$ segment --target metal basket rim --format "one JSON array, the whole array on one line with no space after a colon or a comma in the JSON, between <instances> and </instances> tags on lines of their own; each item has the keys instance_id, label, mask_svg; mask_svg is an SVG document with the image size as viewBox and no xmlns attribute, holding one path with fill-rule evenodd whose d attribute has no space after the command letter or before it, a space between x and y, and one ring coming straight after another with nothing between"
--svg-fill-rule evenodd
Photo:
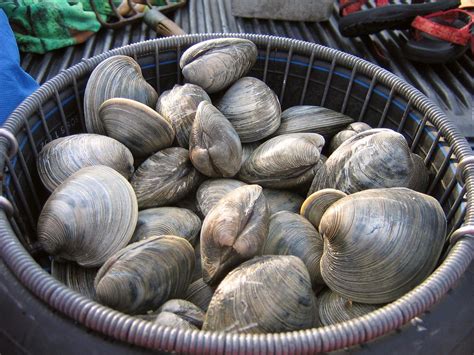
<instances>
[{"instance_id":1,"label":"metal basket rim","mask_svg":"<svg viewBox=\"0 0 474 355\"><path fill-rule=\"evenodd\" d=\"M334 325L284 333L264 334L228 334L221 332L176 329L160 326L118 312L93 301L73 291L52 277L38 265L20 243L12 229L6 213L3 209L0 213L0 255L13 273L32 293L44 302L68 317L93 330L118 340L149 348L182 352L213 352L246 350L271 353L273 349L279 348L298 353L310 353L334 350L366 342L400 327L438 301L459 278L469 265L473 256L472 238L459 238L441 265L422 283L399 299L362 317ZM207 39L222 37L239 37L280 49L293 49L308 55L315 53L320 58L334 61L349 68L356 66L359 71L370 77L376 76L378 81L390 87L394 87L420 111L427 115L430 122L443 133L460 161L469 159L469 164L463 164L459 175L464 178L467 194L467 209L463 230L464 234L474 235L474 165L471 161L473 153L468 144L442 111L420 92L390 72L362 59L343 52L316 44L292 39L264 35L228 34L196 34L144 41L105 52L65 70L44 84L24 101L11 115L3 127L14 134L18 133L26 118L34 112L38 106L55 92L68 85L78 76L92 70L101 61L113 55L121 54L131 56L188 45ZM0 151L5 157L9 147L8 140L0 139ZM4 170L5 159L0 161L0 170Z\"/></svg>"}]
</instances>

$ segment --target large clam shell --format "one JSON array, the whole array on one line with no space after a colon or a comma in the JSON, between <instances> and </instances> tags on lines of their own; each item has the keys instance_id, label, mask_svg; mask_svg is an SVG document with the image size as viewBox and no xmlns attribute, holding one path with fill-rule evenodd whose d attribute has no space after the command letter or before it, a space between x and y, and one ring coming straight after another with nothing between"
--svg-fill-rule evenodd
<instances>
[{"instance_id":1,"label":"large clam shell","mask_svg":"<svg viewBox=\"0 0 474 355\"><path fill-rule=\"evenodd\" d=\"M112 256L98 271L95 281L95 286L97 298L100 302L113 308L130 314L143 313L156 309L169 299L183 296L189 285L194 266L194 254L192 246L183 238L175 236L156 236L129 245Z\"/></svg>"},{"instance_id":2,"label":"large clam shell","mask_svg":"<svg viewBox=\"0 0 474 355\"><path fill-rule=\"evenodd\" d=\"M188 301L181 299L173 299L166 302L159 308L158 312L167 312L172 313L178 316L188 322L192 324L198 328L201 328L203 323L205 314L199 307Z\"/></svg>"},{"instance_id":3,"label":"large clam shell","mask_svg":"<svg viewBox=\"0 0 474 355\"><path fill-rule=\"evenodd\" d=\"M298 213L302 204L304 200L301 196L293 192L289 191L272 189L268 188L264 188L263 193L266 198L268 206L270 210L270 215L271 215L280 211L288 211Z\"/></svg>"},{"instance_id":4,"label":"large clam shell","mask_svg":"<svg viewBox=\"0 0 474 355\"><path fill-rule=\"evenodd\" d=\"M56 189L45 204L38 220L38 239L45 251L50 255L77 262L80 265L87 267L100 266L113 254L127 245L131 238L136 225L138 213L137 201L133 189L125 178L114 170L108 167L99 165L84 168L73 174L60 185Z\"/></svg>"},{"instance_id":5,"label":"large clam shell","mask_svg":"<svg viewBox=\"0 0 474 355\"><path fill-rule=\"evenodd\" d=\"M272 188L294 188L302 186L309 183L313 178L316 172L322 164L320 160L320 154L321 150L324 145L324 138L318 134L312 133L295 133L275 137L265 142L257 148L241 167L238 178L246 182Z\"/></svg>"},{"instance_id":6,"label":"large clam shell","mask_svg":"<svg viewBox=\"0 0 474 355\"><path fill-rule=\"evenodd\" d=\"M212 285L217 283L231 270L244 261L260 254L266 237L268 233L269 215L266 200L259 185L248 185L235 189L223 197L206 216L203 222L200 239L203 276L204 281Z\"/></svg>"},{"instance_id":7,"label":"large clam shell","mask_svg":"<svg viewBox=\"0 0 474 355\"><path fill-rule=\"evenodd\" d=\"M119 141L129 148L133 155L138 158L145 158L159 150L169 147L173 144L175 134L170 122L164 118L151 108L137 101L123 98L113 98L104 102L99 109L99 115L105 128L107 135Z\"/></svg>"},{"instance_id":8,"label":"large clam shell","mask_svg":"<svg viewBox=\"0 0 474 355\"><path fill-rule=\"evenodd\" d=\"M143 210L138 213L138 219L135 231L130 242L140 241L153 236L166 235L173 235L184 238L192 245L195 245L198 234L201 228L201 221L198 216L191 211L187 209L175 207L162 207Z\"/></svg>"},{"instance_id":9,"label":"large clam shell","mask_svg":"<svg viewBox=\"0 0 474 355\"><path fill-rule=\"evenodd\" d=\"M367 190L349 195L337 201L324 213L319 226L319 230L324 239L325 247L321 262L321 270L324 281L333 291L350 300L369 304L386 303L397 299L416 286L428 276L436 265L444 244L446 231L446 220L443 210L437 200L430 196L405 188L390 188Z\"/></svg>"},{"instance_id":10,"label":"large clam shell","mask_svg":"<svg viewBox=\"0 0 474 355\"><path fill-rule=\"evenodd\" d=\"M99 106L108 99L116 97L129 98L140 102L150 107L154 107L158 99L158 95L152 86L148 84L142 75L140 66L130 57L121 55L117 55L106 59L98 65L92 72L87 84L84 95L84 113L87 132L105 135L106 131L102 121L99 116Z\"/></svg>"},{"instance_id":11,"label":"large clam shell","mask_svg":"<svg viewBox=\"0 0 474 355\"><path fill-rule=\"evenodd\" d=\"M199 185L200 176L196 169L192 166L189 156L188 150L176 147L172 147L160 151L151 156L140 165L132 177L131 182L132 186L135 191L140 209L163 206L171 204L179 200L185 196Z\"/></svg>"},{"instance_id":12,"label":"large clam shell","mask_svg":"<svg viewBox=\"0 0 474 355\"><path fill-rule=\"evenodd\" d=\"M224 38L222 39L212 39L195 44L184 52L180 60L180 65L183 75L188 82L199 85L208 93L215 93L225 88L246 74L254 64L257 58L257 48L254 43L246 39L234 38Z\"/></svg>"},{"instance_id":13,"label":"large clam shell","mask_svg":"<svg viewBox=\"0 0 474 355\"><path fill-rule=\"evenodd\" d=\"M349 194L368 189L390 187L405 187L420 191L425 191L429 179L428 172L420 157L412 153L404 137L400 134L388 129L372 129L358 134L347 140L329 157L321 169L316 172L309 194L325 188L333 188Z\"/></svg>"},{"instance_id":14,"label":"large clam shell","mask_svg":"<svg viewBox=\"0 0 474 355\"><path fill-rule=\"evenodd\" d=\"M302 260L308 270L313 288L319 284L324 284L321 274L320 267L320 260L323 253L323 242L322 238L310 222L303 217L295 213L286 211L281 211L270 216L269 232L265 242L262 255L294 255Z\"/></svg>"},{"instance_id":15,"label":"large clam shell","mask_svg":"<svg viewBox=\"0 0 474 355\"><path fill-rule=\"evenodd\" d=\"M108 166L116 170L128 180L133 173L133 157L130 151L122 144L116 140L108 137L94 134L78 134L56 139L45 145L38 156L37 166L39 175L46 188L51 192L70 176L82 168L95 165L103 165Z\"/></svg>"},{"instance_id":16,"label":"large clam shell","mask_svg":"<svg viewBox=\"0 0 474 355\"><path fill-rule=\"evenodd\" d=\"M211 179L203 182L198 188L196 193L196 197L199 209L205 217L209 212L216 204L218 201L228 193L242 186L246 185L245 183L238 180L230 179Z\"/></svg>"},{"instance_id":17,"label":"large clam shell","mask_svg":"<svg viewBox=\"0 0 474 355\"><path fill-rule=\"evenodd\" d=\"M301 106L294 106L289 108L282 112L281 119L281 124L277 131L273 135L279 135L293 133L317 133L321 135L326 139L331 137L349 124L353 122L351 118L343 114L333 110L318 106L303 105Z\"/></svg>"},{"instance_id":18,"label":"large clam shell","mask_svg":"<svg viewBox=\"0 0 474 355\"><path fill-rule=\"evenodd\" d=\"M172 90L165 91L158 99L156 107L157 112L170 121L176 133L176 139L179 145L184 148L188 148L189 137L199 102L206 101L211 102L211 100L206 92L199 86L191 84L186 84L184 85L175 85Z\"/></svg>"},{"instance_id":19,"label":"large clam shell","mask_svg":"<svg viewBox=\"0 0 474 355\"><path fill-rule=\"evenodd\" d=\"M241 166L242 154L242 146L238 134L228 120L209 102L204 101L199 104L189 139L189 148L190 158L195 168L205 175L211 177L231 177L237 174Z\"/></svg>"},{"instance_id":20,"label":"large clam shell","mask_svg":"<svg viewBox=\"0 0 474 355\"><path fill-rule=\"evenodd\" d=\"M194 304L204 311L207 312L208 307L214 293L215 289L204 282L202 278L201 278L191 283L187 290L184 299Z\"/></svg>"},{"instance_id":21,"label":"large clam shell","mask_svg":"<svg viewBox=\"0 0 474 355\"><path fill-rule=\"evenodd\" d=\"M318 296L319 317L322 325L327 326L345 321L362 316L378 309L381 305L375 305L353 302L342 297L336 293L328 289L324 289Z\"/></svg>"},{"instance_id":22,"label":"large clam shell","mask_svg":"<svg viewBox=\"0 0 474 355\"><path fill-rule=\"evenodd\" d=\"M51 264L51 275L70 288L79 293L91 299L95 299L94 279L99 268L84 268L73 262L60 262L53 260Z\"/></svg>"},{"instance_id":23,"label":"large clam shell","mask_svg":"<svg viewBox=\"0 0 474 355\"><path fill-rule=\"evenodd\" d=\"M311 288L311 284L307 269L299 258L292 256L264 256L255 258L244 263L229 274L219 285L211 301L204 321L203 330L223 331L234 333L275 333L312 328L318 324L318 317L317 302Z\"/></svg>"},{"instance_id":24,"label":"large clam shell","mask_svg":"<svg viewBox=\"0 0 474 355\"><path fill-rule=\"evenodd\" d=\"M366 131L371 129L371 126L363 122L353 122L344 129L339 132L331 139L329 147L329 153L331 154L345 141L359 133Z\"/></svg>"},{"instance_id":25,"label":"large clam shell","mask_svg":"<svg viewBox=\"0 0 474 355\"><path fill-rule=\"evenodd\" d=\"M281 119L281 109L279 101L274 92L262 81L253 77L244 77L235 82L225 93L216 105L217 109L229 120L239 135L241 142L244 143L254 142L269 136L277 130L280 125Z\"/></svg>"}]
</instances>

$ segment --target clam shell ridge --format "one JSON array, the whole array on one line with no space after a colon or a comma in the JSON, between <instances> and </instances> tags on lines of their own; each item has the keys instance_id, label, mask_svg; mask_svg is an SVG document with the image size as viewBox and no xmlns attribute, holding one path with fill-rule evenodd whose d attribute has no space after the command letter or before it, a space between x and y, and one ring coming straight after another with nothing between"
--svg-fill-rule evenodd
<instances>
[{"instance_id":1,"label":"clam shell ridge","mask_svg":"<svg viewBox=\"0 0 474 355\"><path fill-rule=\"evenodd\" d=\"M310 221L314 227L318 230L321 218L329 207L334 203L344 197L348 195L343 192L338 190L332 189L324 189L316 192L310 195L304 202L301 207L300 214Z\"/></svg>"},{"instance_id":2,"label":"clam shell ridge","mask_svg":"<svg viewBox=\"0 0 474 355\"><path fill-rule=\"evenodd\" d=\"M308 272L302 261L298 258L293 256L264 256L255 258L244 263L229 274L219 285L211 301L204 321L203 330L215 330L233 333L274 333L311 328L318 324L318 315L316 299L312 291Z\"/></svg>"},{"instance_id":3,"label":"clam shell ridge","mask_svg":"<svg viewBox=\"0 0 474 355\"><path fill-rule=\"evenodd\" d=\"M331 139L329 147L329 151L331 154L345 141L359 133L366 131L371 129L371 126L363 122L353 122L344 129L339 132Z\"/></svg>"},{"instance_id":4,"label":"clam shell ridge","mask_svg":"<svg viewBox=\"0 0 474 355\"><path fill-rule=\"evenodd\" d=\"M218 201L228 193L242 186L246 185L245 183L238 180L230 179L212 179L204 181L197 190L196 195L198 206L202 214L206 216L209 212L216 204Z\"/></svg>"},{"instance_id":5,"label":"clam shell ridge","mask_svg":"<svg viewBox=\"0 0 474 355\"><path fill-rule=\"evenodd\" d=\"M121 55L117 55L106 59L98 65L92 72L87 84L84 95L84 112L86 128L87 132L105 135L106 131L104 126L99 116L99 108L102 103L111 98L118 97L133 99L151 107L155 107L158 97L158 95L152 86L148 84L142 75L140 66L130 57Z\"/></svg>"},{"instance_id":6,"label":"clam shell ridge","mask_svg":"<svg viewBox=\"0 0 474 355\"><path fill-rule=\"evenodd\" d=\"M94 279L98 270L97 268L84 268L72 262L58 262L53 259L51 266L51 275L63 283L70 288L79 293L91 299L95 299Z\"/></svg>"},{"instance_id":7,"label":"clam shell ridge","mask_svg":"<svg viewBox=\"0 0 474 355\"><path fill-rule=\"evenodd\" d=\"M51 192L70 176L82 168L95 165L104 165L112 168L117 171L128 180L133 173L133 157L129 149L116 140L108 137L94 134L78 134L56 139L45 145L39 154L37 164L38 173L45 187Z\"/></svg>"},{"instance_id":8,"label":"clam shell ridge","mask_svg":"<svg viewBox=\"0 0 474 355\"><path fill-rule=\"evenodd\" d=\"M254 142L269 136L277 130L280 125L281 119L281 109L279 101L274 92L262 81L253 77L245 77L240 79L229 88L218 102L216 106L219 111L228 119L235 129L239 136L242 143L247 143Z\"/></svg>"},{"instance_id":9,"label":"clam shell ridge","mask_svg":"<svg viewBox=\"0 0 474 355\"><path fill-rule=\"evenodd\" d=\"M180 65L183 75L188 82L199 85L208 93L215 93L225 88L246 74L254 64L257 58L257 48L254 43L245 39L229 38L223 39L212 39L195 44L184 52L180 60Z\"/></svg>"},{"instance_id":10,"label":"clam shell ridge","mask_svg":"<svg viewBox=\"0 0 474 355\"><path fill-rule=\"evenodd\" d=\"M432 197L406 188L392 188L368 190L349 195L334 203L323 215L319 228L325 244L324 251L321 261L321 270L324 281L335 292L352 301L373 304L390 302L400 297L424 280L431 273L437 262L443 247L446 233L446 218L438 201Z\"/></svg>"},{"instance_id":11,"label":"clam shell ridge","mask_svg":"<svg viewBox=\"0 0 474 355\"><path fill-rule=\"evenodd\" d=\"M146 158L157 151L171 146L175 136L174 130L169 121L164 118L151 108L137 101L123 98L113 98L104 102L99 109L99 115L105 127L107 135L119 141L129 148L134 156L140 158Z\"/></svg>"},{"instance_id":12,"label":"clam shell ridge","mask_svg":"<svg viewBox=\"0 0 474 355\"><path fill-rule=\"evenodd\" d=\"M178 298L182 296L189 285L194 265L194 253L191 245L184 238L173 236L156 236L129 245L108 259L98 272L95 281L95 285L97 297L100 302L113 308L130 314L145 313L150 310L155 310L170 298Z\"/></svg>"},{"instance_id":13,"label":"clam shell ridge","mask_svg":"<svg viewBox=\"0 0 474 355\"><path fill-rule=\"evenodd\" d=\"M204 282L202 278L201 278L191 283L187 290L184 299L194 304L204 311L206 312L208 308L210 302L215 291L215 289Z\"/></svg>"},{"instance_id":14,"label":"clam shell ridge","mask_svg":"<svg viewBox=\"0 0 474 355\"><path fill-rule=\"evenodd\" d=\"M175 132L178 145L184 148L188 148L189 141L189 137L195 117L198 106L200 102L205 101L211 102L211 100L206 92L199 86L191 84L186 84L184 85L175 85L172 90L165 91L158 99L156 107L156 111L171 122Z\"/></svg>"},{"instance_id":15,"label":"clam shell ridge","mask_svg":"<svg viewBox=\"0 0 474 355\"><path fill-rule=\"evenodd\" d=\"M81 169L66 180L54 191L45 204L38 220L38 239L45 251L51 255L76 262L80 265L86 267L100 266L111 256L116 252L126 246L131 238L136 225L138 213L137 202L133 189L125 178L113 169L105 166L93 166Z\"/></svg>"},{"instance_id":16,"label":"clam shell ridge","mask_svg":"<svg viewBox=\"0 0 474 355\"><path fill-rule=\"evenodd\" d=\"M222 198L207 215L203 222L201 233L201 252L203 275L204 281L212 285L224 277L226 273L244 261L261 254L263 244L268 233L269 215L266 200L259 185L248 185L235 189Z\"/></svg>"}]
</instances>

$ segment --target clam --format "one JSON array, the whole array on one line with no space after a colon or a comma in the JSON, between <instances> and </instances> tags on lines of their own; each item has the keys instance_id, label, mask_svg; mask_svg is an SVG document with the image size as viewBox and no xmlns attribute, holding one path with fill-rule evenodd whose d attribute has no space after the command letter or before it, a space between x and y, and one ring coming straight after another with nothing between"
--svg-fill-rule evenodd
<instances>
[{"instance_id":1,"label":"clam","mask_svg":"<svg viewBox=\"0 0 474 355\"><path fill-rule=\"evenodd\" d=\"M196 195L197 204L199 209L205 217L209 212L216 204L218 201L228 193L242 186L245 186L246 184L238 180L230 179L212 179L204 181L197 190Z\"/></svg>"},{"instance_id":2,"label":"clam","mask_svg":"<svg viewBox=\"0 0 474 355\"><path fill-rule=\"evenodd\" d=\"M131 179L131 183L137 197L139 209L163 206L171 204L186 196L190 192L199 185L200 175L190 162L188 150L177 147L172 147L157 152L142 163L135 172Z\"/></svg>"},{"instance_id":3,"label":"clam","mask_svg":"<svg viewBox=\"0 0 474 355\"><path fill-rule=\"evenodd\" d=\"M390 302L400 297L424 280L431 272L436 265L443 247L446 233L446 218L438 201L432 197L406 188L386 188L362 191L342 198L329 207L322 217L319 227L319 231L323 237L325 245L321 263L322 277L330 289L349 300L363 303L374 304Z\"/></svg>"},{"instance_id":4,"label":"clam","mask_svg":"<svg viewBox=\"0 0 474 355\"><path fill-rule=\"evenodd\" d=\"M201 278L202 278L202 269L201 260L200 243L198 242L195 246L194 250L195 256L195 266L191 282L193 282Z\"/></svg>"},{"instance_id":5,"label":"clam","mask_svg":"<svg viewBox=\"0 0 474 355\"><path fill-rule=\"evenodd\" d=\"M257 148L242 166L238 176L240 180L253 184L258 184L265 187L286 189L287 188L294 188L309 184L313 178L317 170L321 167L320 152L324 144L324 138L318 134L312 133L295 133L275 137L265 142Z\"/></svg>"},{"instance_id":6,"label":"clam","mask_svg":"<svg viewBox=\"0 0 474 355\"><path fill-rule=\"evenodd\" d=\"M184 299L194 304L207 313L208 306L211 300L214 293L215 289L204 282L202 278L201 278L191 283L187 290Z\"/></svg>"},{"instance_id":7,"label":"clam","mask_svg":"<svg viewBox=\"0 0 474 355\"><path fill-rule=\"evenodd\" d=\"M230 273L219 285L210 303L203 325L203 330L222 331L234 333L275 333L312 328L318 324L318 314L316 298L312 292L310 279L306 267L299 258L292 256L264 256L255 258L244 263Z\"/></svg>"},{"instance_id":8,"label":"clam","mask_svg":"<svg viewBox=\"0 0 474 355\"><path fill-rule=\"evenodd\" d=\"M319 230L319 224L322 217L328 208L338 200L348 195L343 192L338 190L332 189L324 189L316 192L310 195L304 202L301 207L300 214L310 221L315 228Z\"/></svg>"},{"instance_id":9,"label":"clam","mask_svg":"<svg viewBox=\"0 0 474 355\"><path fill-rule=\"evenodd\" d=\"M342 322L365 315L381 307L383 305L373 305L353 302L344 298L328 289L327 289L318 294L318 299L319 317L322 324L326 326Z\"/></svg>"},{"instance_id":10,"label":"clam","mask_svg":"<svg viewBox=\"0 0 474 355\"><path fill-rule=\"evenodd\" d=\"M124 144L132 153L136 158L145 158L159 150L169 147L173 144L175 134L170 122L164 118L151 108L137 101L123 98L113 98L104 102L99 109L99 115L105 128L106 134Z\"/></svg>"},{"instance_id":11,"label":"clam","mask_svg":"<svg viewBox=\"0 0 474 355\"><path fill-rule=\"evenodd\" d=\"M155 324L162 326L167 326L175 328L188 329L198 329L197 327L188 321L177 315L173 313L167 312L160 312L156 317L154 321Z\"/></svg>"},{"instance_id":12,"label":"clam","mask_svg":"<svg viewBox=\"0 0 474 355\"><path fill-rule=\"evenodd\" d=\"M281 119L281 124L277 131L273 134L274 136L279 135L293 133L317 133L321 135L326 139L331 137L349 124L353 122L351 118L343 114L333 110L318 106L301 105L303 106L294 106L289 108L282 112Z\"/></svg>"},{"instance_id":13,"label":"clam","mask_svg":"<svg viewBox=\"0 0 474 355\"><path fill-rule=\"evenodd\" d=\"M363 122L355 122L350 124L344 129L339 132L331 139L329 147L329 152L331 153L335 151L343 142L356 135L359 133L372 129L369 125Z\"/></svg>"},{"instance_id":14,"label":"clam","mask_svg":"<svg viewBox=\"0 0 474 355\"><path fill-rule=\"evenodd\" d=\"M112 256L98 271L95 281L95 286L97 298L100 302L117 310L131 314L142 313L156 309L169 299L183 296L189 285L194 266L194 254L192 246L183 238L175 236L156 236L129 245Z\"/></svg>"},{"instance_id":15,"label":"clam","mask_svg":"<svg viewBox=\"0 0 474 355\"><path fill-rule=\"evenodd\" d=\"M193 245L196 244L196 238L201 228L201 220L191 211L187 209L175 207L162 207L143 210L138 213L138 219L135 231L130 242L140 241L153 236L166 235L174 235L184 238Z\"/></svg>"},{"instance_id":16,"label":"clam","mask_svg":"<svg viewBox=\"0 0 474 355\"><path fill-rule=\"evenodd\" d=\"M237 174L241 166L242 154L242 146L238 134L228 120L209 102L204 101L199 104L189 139L189 148L190 158L195 168L203 174L210 177L231 177Z\"/></svg>"},{"instance_id":17,"label":"clam","mask_svg":"<svg viewBox=\"0 0 474 355\"><path fill-rule=\"evenodd\" d=\"M246 39L234 38L224 38L220 39L212 39L198 43L187 49L183 54L180 60L180 65L183 75L188 82L199 85L208 93L215 93L225 88L246 74L256 62L257 56L257 48L254 43Z\"/></svg>"},{"instance_id":18,"label":"clam","mask_svg":"<svg viewBox=\"0 0 474 355\"><path fill-rule=\"evenodd\" d=\"M327 159L322 168L316 172L309 194L325 188L333 188L349 194L367 189L390 187L405 187L419 191L425 191L429 178L427 169L421 162L419 157L412 153L404 137L400 134L388 129L373 129L358 134L347 140Z\"/></svg>"},{"instance_id":19,"label":"clam","mask_svg":"<svg viewBox=\"0 0 474 355\"><path fill-rule=\"evenodd\" d=\"M198 207L198 202L197 204L195 189L194 189L183 198L173 204L175 207L187 209L191 211L195 214L201 219L204 217Z\"/></svg>"},{"instance_id":20,"label":"clam","mask_svg":"<svg viewBox=\"0 0 474 355\"><path fill-rule=\"evenodd\" d=\"M126 179L116 171L106 166L98 166L84 167L69 177L54 191L45 204L38 220L38 240L45 251L55 257L77 262L80 266L93 267L102 265L108 258L128 244L131 238L136 225L138 213L137 201L132 188Z\"/></svg>"},{"instance_id":21,"label":"clam","mask_svg":"<svg viewBox=\"0 0 474 355\"><path fill-rule=\"evenodd\" d=\"M242 158L241 165L245 164L244 163L250 156L253 152L253 151L262 143L258 141L256 142L249 143L245 144L242 144Z\"/></svg>"},{"instance_id":22,"label":"clam","mask_svg":"<svg viewBox=\"0 0 474 355\"><path fill-rule=\"evenodd\" d=\"M70 288L79 293L91 299L95 299L94 279L98 270L97 268L84 268L75 263L69 262L58 262L53 259L51 266L51 275Z\"/></svg>"},{"instance_id":23,"label":"clam","mask_svg":"<svg viewBox=\"0 0 474 355\"><path fill-rule=\"evenodd\" d=\"M211 100L206 92L201 87L191 84L186 84L184 85L175 85L172 90L165 91L158 99L156 107L156 111L171 122L176 134L176 139L180 147L188 148L189 137L199 102L206 101L211 102Z\"/></svg>"},{"instance_id":24,"label":"clam","mask_svg":"<svg viewBox=\"0 0 474 355\"><path fill-rule=\"evenodd\" d=\"M104 165L112 168L120 173L128 180L133 173L133 157L130 151L122 144L116 140L108 137L94 134L78 134L56 139L45 145L38 156L37 165L39 175L45 187L51 192L74 173L84 167L98 165Z\"/></svg>"},{"instance_id":25,"label":"clam","mask_svg":"<svg viewBox=\"0 0 474 355\"><path fill-rule=\"evenodd\" d=\"M99 108L102 103L111 98L119 97L126 98L138 101L153 108L157 102L158 96L153 87L146 82L142 75L140 66L130 57L121 55L117 55L106 59L96 66L88 80L84 95L84 113L87 132L105 135L106 131L102 121L99 116Z\"/></svg>"},{"instance_id":26,"label":"clam","mask_svg":"<svg viewBox=\"0 0 474 355\"><path fill-rule=\"evenodd\" d=\"M245 77L240 79L229 88L218 102L216 106L219 111L228 119L235 129L239 136L242 143L247 143L254 142L269 136L277 130L280 125L281 117L281 109L279 101L274 92L262 81L256 78L250 77Z\"/></svg>"},{"instance_id":27,"label":"clam","mask_svg":"<svg viewBox=\"0 0 474 355\"><path fill-rule=\"evenodd\" d=\"M203 327L202 326L205 314L199 307L188 301L181 299L173 299L164 303L157 312L167 312L172 313L199 328Z\"/></svg>"},{"instance_id":28,"label":"clam","mask_svg":"<svg viewBox=\"0 0 474 355\"><path fill-rule=\"evenodd\" d=\"M249 185L240 187L230 192L222 198L206 216L203 222L200 239L203 276L204 281L213 286L230 271L244 261L260 254L266 237L268 233L269 214L266 201L260 186L256 185Z\"/></svg>"},{"instance_id":29,"label":"clam","mask_svg":"<svg viewBox=\"0 0 474 355\"><path fill-rule=\"evenodd\" d=\"M301 196L293 192L282 190L278 190L274 189L264 188L263 193L267 201L268 206L270 210L270 215L271 215L280 211L288 211L298 213L302 204L304 200Z\"/></svg>"},{"instance_id":30,"label":"clam","mask_svg":"<svg viewBox=\"0 0 474 355\"><path fill-rule=\"evenodd\" d=\"M295 213L286 211L281 211L271 215L269 225L269 232L264 245L262 255L292 255L301 259L307 268L313 287L319 284L324 284L321 274L320 267L320 261L323 251L323 240L317 231L310 222L303 217Z\"/></svg>"}]
</instances>

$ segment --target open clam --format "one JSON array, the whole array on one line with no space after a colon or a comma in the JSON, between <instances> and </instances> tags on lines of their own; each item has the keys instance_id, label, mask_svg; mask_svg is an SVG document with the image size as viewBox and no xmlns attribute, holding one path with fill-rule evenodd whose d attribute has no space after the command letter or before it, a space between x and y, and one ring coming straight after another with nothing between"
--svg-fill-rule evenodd
<instances>
[{"instance_id":1,"label":"open clam","mask_svg":"<svg viewBox=\"0 0 474 355\"><path fill-rule=\"evenodd\" d=\"M146 158L157 151L171 146L174 140L175 134L170 122L164 118L151 108L137 101L123 98L113 98L104 102L99 109L99 115L105 128L106 134L124 144L132 153L136 158Z\"/></svg>"},{"instance_id":2,"label":"open clam","mask_svg":"<svg viewBox=\"0 0 474 355\"><path fill-rule=\"evenodd\" d=\"M106 59L97 65L88 80L84 95L84 113L87 132L105 135L106 131L102 121L99 116L99 106L108 99L117 97L133 99L151 107L155 107L158 97L158 95L152 86L148 84L142 75L140 66L130 57L121 55L117 55Z\"/></svg>"},{"instance_id":3,"label":"open clam","mask_svg":"<svg viewBox=\"0 0 474 355\"><path fill-rule=\"evenodd\" d=\"M116 171L108 167L99 165L83 168L72 175L56 188L45 204L38 220L38 239L45 251L50 255L72 261L76 261L80 265L86 267L93 267L102 265L108 258L128 244L131 238L136 225L138 213L137 201L133 190L128 181Z\"/></svg>"},{"instance_id":4,"label":"open clam","mask_svg":"<svg viewBox=\"0 0 474 355\"><path fill-rule=\"evenodd\" d=\"M204 101L199 104L189 139L189 148L190 158L195 168L205 175L211 177L231 177L237 174L241 166L242 154L242 148L239 136L229 121L209 102Z\"/></svg>"},{"instance_id":5,"label":"open clam","mask_svg":"<svg viewBox=\"0 0 474 355\"><path fill-rule=\"evenodd\" d=\"M196 169L192 166L189 156L188 150L177 147L172 147L157 152L142 163L135 172L131 179L131 183L137 197L138 205L140 209L163 206L171 204L181 199L199 185L200 176Z\"/></svg>"},{"instance_id":6,"label":"open clam","mask_svg":"<svg viewBox=\"0 0 474 355\"><path fill-rule=\"evenodd\" d=\"M230 121L238 134L242 143L247 143L254 142L269 136L279 128L281 119L281 109L279 101L274 92L262 81L253 77L244 77L235 82L225 93L218 102L216 106L219 111Z\"/></svg>"},{"instance_id":7,"label":"open clam","mask_svg":"<svg viewBox=\"0 0 474 355\"><path fill-rule=\"evenodd\" d=\"M203 222L200 239L203 276L204 281L212 285L217 283L231 270L242 262L260 254L266 237L268 233L269 215L266 200L259 185L247 185L233 190L223 197L206 216Z\"/></svg>"},{"instance_id":8,"label":"open clam","mask_svg":"<svg viewBox=\"0 0 474 355\"><path fill-rule=\"evenodd\" d=\"M82 267L75 263L71 262L60 262L53 260L51 266L51 275L73 290L91 299L95 299L94 279L99 268L88 268Z\"/></svg>"},{"instance_id":9,"label":"open clam","mask_svg":"<svg viewBox=\"0 0 474 355\"><path fill-rule=\"evenodd\" d=\"M203 330L223 331L233 333L275 333L312 328L318 324L318 315L316 300L311 288L311 284L307 269L299 258L292 256L263 256L255 258L244 263L230 273L219 285L211 301L204 321Z\"/></svg>"},{"instance_id":10,"label":"open clam","mask_svg":"<svg viewBox=\"0 0 474 355\"><path fill-rule=\"evenodd\" d=\"M245 183L238 180L230 179L211 179L203 182L198 188L196 193L196 197L199 209L205 217L209 212L221 198L231 191L235 190L235 189L246 185Z\"/></svg>"},{"instance_id":11,"label":"open clam","mask_svg":"<svg viewBox=\"0 0 474 355\"><path fill-rule=\"evenodd\" d=\"M215 93L225 88L246 74L254 64L257 58L257 48L254 43L246 39L234 38L223 38L221 39L213 39L201 42L194 45L187 49L183 54L180 60L180 65L183 75L188 82L199 85L208 93Z\"/></svg>"},{"instance_id":12,"label":"open clam","mask_svg":"<svg viewBox=\"0 0 474 355\"><path fill-rule=\"evenodd\" d=\"M39 175L46 188L51 192L70 176L82 168L89 166L100 165L104 165L112 168L117 171L128 180L133 173L133 157L130 151L122 144L116 140L108 137L94 134L78 134L70 136L62 137L54 140L45 145L38 156L37 166Z\"/></svg>"},{"instance_id":13,"label":"open clam","mask_svg":"<svg viewBox=\"0 0 474 355\"><path fill-rule=\"evenodd\" d=\"M156 111L171 122L176 134L176 139L179 145L184 148L188 149L189 136L199 103L203 101L211 102L211 100L206 92L199 86L191 84L186 84L184 85L175 85L172 90L165 91L158 99L156 107Z\"/></svg>"},{"instance_id":14,"label":"open clam","mask_svg":"<svg viewBox=\"0 0 474 355\"><path fill-rule=\"evenodd\" d=\"M169 299L174 298L181 298L189 285L194 266L194 254L192 246L183 238L175 236L156 236L129 245L112 256L98 271L95 281L95 286L97 298L100 302L113 308L130 314L143 313L156 309Z\"/></svg>"},{"instance_id":15,"label":"open clam","mask_svg":"<svg viewBox=\"0 0 474 355\"><path fill-rule=\"evenodd\" d=\"M302 204L304 200L301 196L293 192L289 191L272 189L268 188L264 188L263 193L267 200L267 203L270 210L270 215L282 211L288 211L298 213Z\"/></svg>"},{"instance_id":16,"label":"open clam","mask_svg":"<svg viewBox=\"0 0 474 355\"><path fill-rule=\"evenodd\" d=\"M331 139L329 147L329 152L332 153L345 141L359 133L372 129L369 125L363 122L353 122L344 129L339 132Z\"/></svg>"}]
</instances>

